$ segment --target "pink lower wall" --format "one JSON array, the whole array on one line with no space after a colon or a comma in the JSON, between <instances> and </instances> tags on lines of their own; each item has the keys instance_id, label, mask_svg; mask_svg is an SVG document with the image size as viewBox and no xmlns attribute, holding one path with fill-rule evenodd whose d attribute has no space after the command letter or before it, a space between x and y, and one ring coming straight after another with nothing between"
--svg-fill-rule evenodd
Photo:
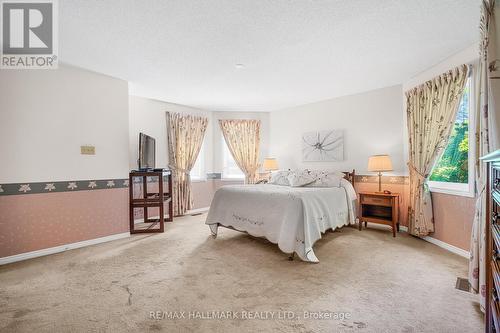
<instances>
[{"instance_id":1,"label":"pink lower wall","mask_svg":"<svg viewBox=\"0 0 500 333\"><path fill-rule=\"evenodd\" d=\"M194 205L194 209L209 207L213 198L215 191L222 186L226 185L237 184L244 184L243 180L226 180L217 179L213 180L209 180L200 182L192 182L192 190Z\"/></svg>"},{"instance_id":2,"label":"pink lower wall","mask_svg":"<svg viewBox=\"0 0 500 333\"><path fill-rule=\"evenodd\" d=\"M13 255L62 245L121 233L129 231L128 220L128 188L115 189L6 196L0 197L0 258ZM450 195L433 193L435 232L429 236L468 251L473 219L475 199ZM242 181L211 180L202 182L193 182L192 187L194 202L194 209L208 207L216 190L224 185L241 184ZM401 225L407 226L407 201L408 185L386 183L382 187L396 193L401 193ZM357 192L377 190L377 184L357 182L355 187Z\"/></svg>"},{"instance_id":3,"label":"pink lower wall","mask_svg":"<svg viewBox=\"0 0 500 333\"><path fill-rule=\"evenodd\" d=\"M209 180L207 181L197 181L192 183L192 187L193 203L194 204L193 209L198 209L208 207L210 206L215 190L214 187L214 180Z\"/></svg>"},{"instance_id":4,"label":"pink lower wall","mask_svg":"<svg viewBox=\"0 0 500 333\"><path fill-rule=\"evenodd\" d=\"M191 189L193 200L193 210L209 207L211 203L216 190L224 185L237 184L244 184L243 180L219 180L196 181L192 182ZM143 208L134 209L134 218L139 220L143 219ZM159 208L149 208L148 211L149 217L155 217L159 215ZM134 185L134 193L140 196L142 192L142 183L138 183ZM148 191L152 192L157 191L157 183L148 183ZM165 216L168 216L168 211L165 209ZM164 186L168 186L166 182Z\"/></svg>"},{"instance_id":5,"label":"pink lower wall","mask_svg":"<svg viewBox=\"0 0 500 333\"><path fill-rule=\"evenodd\" d=\"M5 196L0 196L0 258L92 239L129 232L128 197L128 188L113 189L32 194L25 194ZM209 206L216 188L220 187L220 181L193 182L193 190L195 209ZM150 214L155 215L154 210Z\"/></svg>"},{"instance_id":6,"label":"pink lower wall","mask_svg":"<svg viewBox=\"0 0 500 333\"><path fill-rule=\"evenodd\" d=\"M0 257L5 257L13 255L67 244L122 233L129 231L128 216L128 188L52 193L48 193L5 196L0 197Z\"/></svg>"},{"instance_id":7,"label":"pink lower wall","mask_svg":"<svg viewBox=\"0 0 500 333\"><path fill-rule=\"evenodd\" d=\"M435 228L435 232L429 235L431 237L469 252L475 203L475 198L443 194L439 193L432 193ZM401 225L408 226L407 216L408 212L408 196L409 190L407 184L388 184L383 184L383 188L402 195L400 210ZM378 191L378 184L372 183L357 183L355 187L357 192L362 191Z\"/></svg>"},{"instance_id":8,"label":"pink lower wall","mask_svg":"<svg viewBox=\"0 0 500 333\"><path fill-rule=\"evenodd\" d=\"M473 220L475 208L475 198L473 198L436 193L432 193L434 218L435 222L435 232L430 236L439 240L467 251L470 249L470 240L472 229Z\"/></svg>"}]
</instances>

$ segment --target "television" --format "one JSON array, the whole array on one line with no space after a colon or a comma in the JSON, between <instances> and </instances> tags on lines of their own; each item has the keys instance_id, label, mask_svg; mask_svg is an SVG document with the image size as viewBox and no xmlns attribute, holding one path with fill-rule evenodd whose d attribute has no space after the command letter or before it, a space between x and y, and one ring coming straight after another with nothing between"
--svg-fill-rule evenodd
<instances>
[{"instance_id":1,"label":"television","mask_svg":"<svg viewBox=\"0 0 500 333\"><path fill-rule=\"evenodd\" d=\"M139 153L138 166L140 170L146 170L155 168L155 140L154 138L143 133L139 133Z\"/></svg>"}]
</instances>

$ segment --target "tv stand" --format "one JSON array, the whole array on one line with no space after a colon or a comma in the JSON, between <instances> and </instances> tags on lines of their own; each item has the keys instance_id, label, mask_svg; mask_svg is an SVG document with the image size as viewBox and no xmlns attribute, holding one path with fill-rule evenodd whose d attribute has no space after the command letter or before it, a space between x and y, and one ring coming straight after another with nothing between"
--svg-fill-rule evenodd
<instances>
[{"instance_id":1,"label":"tv stand","mask_svg":"<svg viewBox=\"0 0 500 333\"><path fill-rule=\"evenodd\" d=\"M133 171L129 173L129 199L130 234L141 233L164 232L164 222L173 222L172 183L172 176L170 170L155 171L151 170L149 171ZM134 209L143 209L144 224L152 224L143 228L136 228ZM148 179L157 177L157 186L155 191L149 193L148 184ZM135 192L137 192L136 186L141 183L134 183L134 178L142 178L142 191L140 196L136 197ZM148 208L158 208L159 214L158 218L148 218ZM168 218L164 219L164 204L168 202ZM167 191L164 191L164 183L165 177L168 182ZM158 224L158 228L152 228L156 226Z\"/></svg>"}]
</instances>

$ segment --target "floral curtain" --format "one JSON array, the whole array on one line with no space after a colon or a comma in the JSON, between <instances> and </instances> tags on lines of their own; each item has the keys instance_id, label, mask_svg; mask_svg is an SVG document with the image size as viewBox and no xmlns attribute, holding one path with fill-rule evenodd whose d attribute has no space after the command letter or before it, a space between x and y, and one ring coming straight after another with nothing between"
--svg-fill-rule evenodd
<instances>
[{"instance_id":1,"label":"floral curtain","mask_svg":"<svg viewBox=\"0 0 500 333\"><path fill-rule=\"evenodd\" d=\"M476 153L478 158L494 150L499 147L498 120L498 105L496 110L494 104L499 105L500 101L500 44L498 40L500 36L500 1L484 0L483 2L480 26L481 37L480 44L480 59L478 73L478 88L476 92ZM487 170L485 164L476 158L475 169L476 179L475 183L476 197L476 205L471 237L469 271L468 279L472 288L476 293L480 293L480 301L481 309L485 312L486 280L485 262L486 242L486 195L485 191Z\"/></svg>"},{"instance_id":2,"label":"floral curtain","mask_svg":"<svg viewBox=\"0 0 500 333\"><path fill-rule=\"evenodd\" d=\"M167 123L168 151L169 168L172 172L173 180L173 203L175 215L183 215L188 210L192 209L193 203L191 191L191 182L189 173L195 163L202 145L205 132L208 122L207 118L168 112L166 113Z\"/></svg>"},{"instance_id":3,"label":"floral curtain","mask_svg":"<svg viewBox=\"0 0 500 333\"><path fill-rule=\"evenodd\" d=\"M245 173L245 183L252 184L256 182L257 178L257 172L259 167L260 131L260 120L219 120L219 124L223 134L226 143L237 165Z\"/></svg>"},{"instance_id":4,"label":"floral curtain","mask_svg":"<svg viewBox=\"0 0 500 333\"><path fill-rule=\"evenodd\" d=\"M411 90L406 92L407 104L407 112L409 139L409 160L408 165L410 172L410 199L408 211L409 227L410 233L416 236L425 236L434 231L432 204L430 193L427 184L427 180L436 160L440 157L449 139L468 74L468 65L463 65L439 76Z\"/></svg>"}]
</instances>

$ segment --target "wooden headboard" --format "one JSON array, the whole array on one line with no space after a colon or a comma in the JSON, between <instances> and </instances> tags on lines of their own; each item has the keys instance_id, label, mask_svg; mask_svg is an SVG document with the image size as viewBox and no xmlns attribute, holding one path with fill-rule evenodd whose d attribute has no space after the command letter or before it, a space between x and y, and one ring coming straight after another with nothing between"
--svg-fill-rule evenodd
<instances>
[{"instance_id":1,"label":"wooden headboard","mask_svg":"<svg viewBox=\"0 0 500 333\"><path fill-rule=\"evenodd\" d=\"M353 169L352 172L343 172L344 176L345 179L349 181L352 185L354 188L355 182L355 169Z\"/></svg>"}]
</instances>

